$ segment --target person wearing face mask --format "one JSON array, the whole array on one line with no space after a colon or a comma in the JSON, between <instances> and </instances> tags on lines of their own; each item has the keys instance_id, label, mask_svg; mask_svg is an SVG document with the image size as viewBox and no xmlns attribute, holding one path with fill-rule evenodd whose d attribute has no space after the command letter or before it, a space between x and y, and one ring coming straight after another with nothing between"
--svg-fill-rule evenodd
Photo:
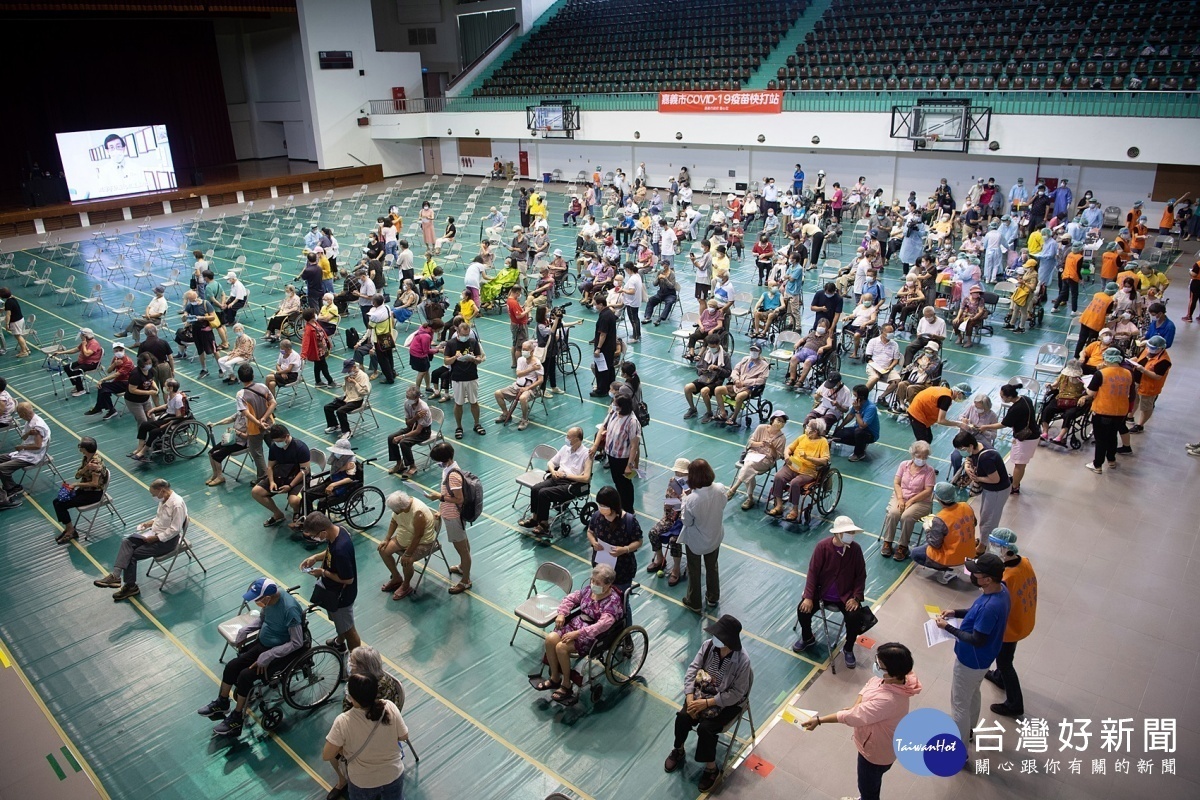
<instances>
[{"instance_id":1,"label":"person wearing face mask","mask_svg":"<svg viewBox=\"0 0 1200 800\"><path fill-rule=\"evenodd\" d=\"M727 490L727 499L733 499L742 483L746 485L746 500L740 505L743 511L749 510L756 505L755 487L757 477L768 473L785 454L787 445L784 429L788 421L788 415L783 410L777 410L772 413L769 423L759 425L751 435L734 483Z\"/></svg>"},{"instance_id":2,"label":"person wearing face mask","mask_svg":"<svg viewBox=\"0 0 1200 800\"><path fill-rule=\"evenodd\" d=\"M673 773L687 760L684 745L691 730L695 728L698 739L694 760L705 765L698 782L699 791L706 792L712 788L720 774L716 761L719 733L740 716L753 680L750 659L743 649L740 637L742 626L739 620L730 615L724 615L704 629L712 637L705 641L686 670L684 681L685 699L683 706L676 716L673 746L664 763L664 772Z\"/></svg>"},{"instance_id":3,"label":"person wearing face mask","mask_svg":"<svg viewBox=\"0 0 1200 800\"><path fill-rule=\"evenodd\" d=\"M810 559L802 600L797 607L797 617L802 636L792 645L793 652L802 653L817 643L812 630L812 618L818 607L839 611L844 617L846 637L842 652L847 669L855 668L854 642L863 630L866 570L863 551L854 538L863 531L849 516L839 515L833 522L830 537L818 543ZM829 642L830 649L836 643Z\"/></svg>"},{"instance_id":4,"label":"person wearing face mask","mask_svg":"<svg viewBox=\"0 0 1200 800\"><path fill-rule=\"evenodd\" d=\"M707 411L700 421L705 424L714 420L714 414L711 401L713 392L722 385L731 373L727 355L722 347L719 333L709 333L705 341L706 349L696 362L697 376L684 387L685 398L688 404L688 410L682 418L689 419L696 417L698 413L694 398L698 393Z\"/></svg>"},{"instance_id":5,"label":"person wearing face mask","mask_svg":"<svg viewBox=\"0 0 1200 800\"><path fill-rule=\"evenodd\" d=\"M547 478L530 487L530 504L528 514L517 523L524 528L532 529L535 537L548 540L550 536L549 515L552 506L568 501L574 497L587 494L592 474L592 459L587 448L583 443L584 432L579 426L572 426L567 432L565 443L547 463Z\"/></svg>"},{"instance_id":6,"label":"person wearing face mask","mask_svg":"<svg viewBox=\"0 0 1200 800\"><path fill-rule=\"evenodd\" d=\"M857 766L858 800L879 800L883 775L890 769L896 758L893 742L896 728L909 711L911 698L922 691L922 685L913 671L914 661L911 653L905 645L894 642L881 644L876 650L871 676L851 707L832 714L818 714L801 723L810 732L822 725L840 723L853 728L853 740L858 751Z\"/></svg>"},{"instance_id":7,"label":"person wearing face mask","mask_svg":"<svg viewBox=\"0 0 1200 800\"><path fill-rule=\"evenodd\" d=\"M942 584L949 584L957 574L956 568L978 552L976 541L976 516L968 503L959 501L956 488L952 483L943 481L934 485L933 496L941 507L933 519L925 525L926 544L913 548L911 554L914 563L931 571Z\"/></svg>"},{"instance_id":8,"label":"person wearing face mask","mask_svg":"<svg viewBox=\"0 0 1200 800\"><path fill-rule=\"evenodd\" d=\"M1145 338L1149 339L1159 335L1164 341L1163 347L1169 349L1173 344L1176 331L1175 324L1167 318L1165 305L1159 301L1150 305L1148 309L1150 320Z\"/></svg>"},{"instance_id":9,"label":"person wearing face mask","mask_svg":"<svg viewBox=\"0 0 1200 800\"><path fill-rule=\"evenodd\" d=\"M534 340L527 340L523 344L516 368L516 379L511 385L494 393L494 399L501 413L495 420L496 424L505 425L510 421L517 405L520 404L522 416L518 426L518 431L524 431L529 425L530 401L540 394L544 378L544 369L541 363L534 355Z\"/></svg>"},{"instance_id":10,"label":"person wearing face mask","mask_svg":"<svg viewBox=\"0 0 1200 800\"><path fill-rule=\"evenodd\" d=\"M404 406L404 428L394 433L387 439L389 459L394 462L393 467L389 469L389 474L398 475L405 480L411 479L417 472L412 450L414 445L427 441L431 437L433 420L430 407L422 397L419 389L415 384L406 390Z\"/></svg>"},{"instance_id":11,"label":"person wearing face mask","mask_svg":"<svg viewBox=\"0 0 1200 800\"><path fill-rule=\"evenodd\" d=\"M750 334L751 338L760 337L767 338L772 325L782 310L782 299L778 290L778 284L773 280L768 283L767 291L761 294L752 308L752 320Z\"/></svg>"},{"instance_id":12,"label":"person wearing face mask","mask_svg":"<svg viewBox=\"0 0 1200 800\"><path fill-rule=\"evenodd\" d=\"M822 319L818 319L814 328L805 339L798 343L789 361L788 376L784 383L784 388L794 388L798 391L802 389L813 364L827 355L835 346L835 339L832 328Z\"/></svg>"},{"instance_id":13,"label":"person wearing face mask","mask_svg":"<svg viewBox=\"0 0 1200 800\"><path fill-rule=\"evenodd\" d=\"M588 523L586 534L592 549L592 565L606 563L615 570L615 586L623 591L631 585L637 569L635 553L643 543L642 529L634 513L625 510L621 496L614 487L601 487L596 496L598 507Z\"/></svg>"},{"instance_id":14,"label":"person wearing face mask","mask_svg":"<svg viewBox=\"0 0 1200 800\"><path fill-rule=\"evenodd\" d=\"M764 231L755 243L752 249L758 271L758 286L763 286L770 270L775 251L769 234Z\"/></svg>"},{"instance_id":15,"label":"person wearing face mask","mask_svg":"<svg viewBox=\"0 0 1200 800\"><path fill-rule=\"evenodd\" d=\"M853 446L853 454L847 459L852 462L858 462L867 459L867 446L879 439L880 431L878 412L875 404L870 399L870 390L866 385L860 384L853 387L853 398L852 405L831 437L832 441Z\"/></svg>"},{"instance_id":16,"label":"person wearing face mask","mask_svg":"<svg viewBox=\"0 0 1200 800\"><path fill-rule=\"evenodd\" d=\"M854 396L850 388L845 385L839 372L829 372L826 380L812 394L813 408L804 420L805 424L814 420L819 420L823 422L827 430L833 428L853 406Z\"/></svg>"},{"instance_id":17,"label":"person wearing face mask","mask_svg":"<svg viewBox=\"0 0 1200 800\"><path fill-rule=\"evenodd\" d=\"M1096 474L1102 474L1104 461L1111 467L1117 467L1118 439L1126 439L1129 432L1126 423L1134 383L1132 374L1122 353L1115 348L1108 348L1103 355L1105 365L1093 374L1087 386L1087 394L1091 401L1095 448L1094 459L1085 466Z\"/></svg>"},{"instance_id":18,"label":"person wearing face mask","mask_svg":"<svg viewBox=\"0 0 1200 800\"><path fill-rule=\"evenodd\" d=\"M787 449L785 463L776 473L768 498L772 502L766 512L769 516L780 517L789 522L797 522L802 501L803 488L816 480L821 471L830 464L830 450L828 441L825 437L826 426L824 419L814 419L806 422L804 433L791 442ZM793 508L784 516L784 492L786 488Z\"/></svg>"},{"instance_id":19,"label":"person wearing face mask","mask_svg":"<svg viewBox=\"0 0 1200 800\"><path fill-rule=\"evenodd\" d=\"M686 489L681 500L682 527L679 538L687 560L687 591L683 600L683 606L697 613L702 613L701 598L701 579L703 571L704 582L705 607L715 607L720 600L719 551L724 536L723 513L727 500L727 488L716 482L713 468L706 459L694 459L689 463Z\"/></svg>"},{"instance_id":20,"label":"person wearing face mask","mask_svg":"<svg viewBox=\"0 0 1200 800\"><path fill-rule=\"evenodd\" d=\"M909 447L910 459L901 463L894 476L892 495L889 500L882 527L882 544L879 556L902 562L909 556L909 545L916 523L931 513L933 492L936 481L936 472L929 464L930 446L925 441L915 441ZM896 527L900 526L900 542L893 549Z\"/></svg>"},{"instance_id":21,"label":"person wearing face mask","mask_svg":"<svg viewBox=\"0 0 1200 800\"><path fill-rule=\"evenodd\" d=\"M814 326L819 325L823 320L830 329L835 329L842 316L843 308L843 299L837 292L836 284L831 281L826 283L822 292L815 293L810 305L810 309L815 314Z\"/></svg>"},{"instance_id":22,"label":"person wearing face mask","mask_svg":"<svg viewBox=\"0 0 1200 800\"><path fill-rule=\"evenodd\" d=\"M954 402L960 402L974 391L969 384L961 383L952 387L930 386L919 391L908 405L907 410L910 426L916 439L932 443L933 425L942 425L950 427L961 427L959 423L948 419L947 413Z\"/></svg>"},{"instance_id":23,"label":"person wearing face mask","mask_svg":"<svg viewBox=\"0 0 1200 800\"><path fill-rule=\"evenodd\" d=\"M148 412L152 404L152 400L158 393L156 382L156 369L157 362L152 354L145 353L138 356L138 367L130 374L124 396L126 407L139 425L148 421Z\"/></svg>"},{"instance_id":24,"label":"person wearing face mask","mask_svg":"<svg viewBox=\"0 0 1200 800\"><path fill-rule=\"evenodd\" d=\"M1098 338L1088 343L1077 358L1081 364L1083 373L1090 376L1104 365L1103 356L1104 352L1111 347L1118 346L1114 344L1115 334L1111 328L1104 328L1099 331Z\"/></svg>"},{"instance_id":25,"label":"person wearing face mask","mask_svg":"<svg viewBox=\"0 0 1200 800\"><path fill-rule=\"evenodd\" d=\"M1023 698L1019 679L1013 664L1017 644L1031 633L1035 625L1038 589L1036 574L1028 558L1019 555L1016 533L1007 528L996 528L988 539L988 552L1000 557L1004 564L1004 583L1010 595L1011 605L1001 646L995 661L995 668L988 671L984 677L1005 692L1005 702L990 705L990 710L995 714L1016 718L1024 715Z\"/></svg>"},{"instance_id":26,"label":"person wearing face mask","mask_svg":"<svg viewBox=\"0 0 1200 800\"><path fill-rule=\"evenodd\" d=\"M1144 351L1135 360L1127 363L1133 371L1137 382L1138 405L1135 414L1135 423L1130 428L1130 433L1141 433L1154 412L1157 400L1162 391L1172 364L1164 337L1160 335L1153 335L1146 340Z\"/></svg>"},{"instance_id":27,"label":"person wearing face mask","mask_svg":"<svg viewBox=\"0 0 1200 800\"><path fill-rule=\"evenodd\" d=\"M851 319L843 326L843 337L847 332L853 335L853 351L849 358L857 360L860 356L860 351L864 334L873 329L878 323L879 306L874 296L870 294L863 294L858 305L853 310Z\"/></svg>"},{"instance_id":28,"label":"person wearing face mask","mask_svg":"<svg viewBox=\"0 0 1200 800\"><path fill-rule=\"evenodd\" d=\"M716 422L724 422L729 429L739 429L741 425L740 417L743 406L747 400L761 396L766 385L770 367L769 362L762 358L760 345L753 343L749 349L749 354L735 365L727 383L716 387L715 394L717 405ZM727 414L723 413L727 402L732 402L732 410Z\"/></svg>"},{"instance_id":29,"label":"person wearing face mask","mask_svg":"<svg viewBox=\"0 0 1200 800\"><path fill-rule=\"evenodd\" d=\"M624 617L623 594L615 588L616 573L608 564L598 564L593 567L589 584L567 595L559 605L554 629L545 639L545 656L550 672L549 677L533 684L537 691L552 691L551 700L564 705L572 705L577 701L570 678L572 655L588 653L597 638Z\"/></svg>"},{"instance_id":30,"label":"person wearing face mask","mask_svg":"<svg viewBox=\"0 0 1200 800\"><path fill-rule=\"evenodd\" d=\"M1082 350L1089 342L1096 339L1113 311L1114 299L1118 292L1118 283L1109 281L1103 290L1094 294L1091 300L1080 316L1080 329L1079 336L1073 356L1078 359Z\"/></svg>"},{"instance_id":31,"label":"person wearing face mask","mask_svg":"<svg viewBox=\"0 0 1200 800\"><path fill-rule=\"evenodd\" d=\"M681 579L682 546L678 541L682 528L682 520L680 515L683 495L688 488L687 476L690 463L689 459L680 456L674 463L672 476L668 482L664 497L663 514L648 533L653 556L646 568L647 573L662 575L662 571L667 565L666 551L670 551L672 564L668 578L668 585L674 587Z\"/></svg>"},{"instance_id":32,"label":"person wearing face mask","mask_svg":"<svg viewBox=\"0 0 1200 800\"><path fill-rule=\"evenodd\" d=\"M1003 582L1005 567L1003 560L993 553L986 553L975 559L966 559L965 566L970 575L972 584L983 591L968 609L944 610L936 619L937 626L956 639L954 650L956 658L953 668L951 690L951 714L958 728L960 740L965 744L969 741L972 729L980 718L981 684L988 669L1001 650L1011 606L1011 597ZM950 620L961 620L956 626Z\"/></svg>"},{"instance_id":33,"label":"person wearing face mask","mask_svg":"<svg viewBox=\"0 0 1200 800\"><path fill-rule=\"evenodd\" d=\"M953 445L963 458L963 476L981 488L978 522L978 538L982 543L998 524L1008 497L1014 484L1005 465L1003 456L993 448L983 446L972 433L961 431L954 436ZM1036 450L1036 439L1030 442ZM1033 423L1032 413L1029 418L1029 425Z\"/></svg>"}]
</instances>

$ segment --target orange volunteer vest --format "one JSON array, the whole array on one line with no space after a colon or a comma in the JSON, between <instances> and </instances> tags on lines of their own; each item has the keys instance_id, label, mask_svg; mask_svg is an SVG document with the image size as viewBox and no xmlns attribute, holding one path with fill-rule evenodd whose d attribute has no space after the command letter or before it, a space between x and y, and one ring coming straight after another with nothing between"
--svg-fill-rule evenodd
<instances>
[{"instance_id":1,"label":"orange volunteer vest","mask_svg":"<svg viewBox=\"0 0 1200 800\"><path fill-rule=\"evenodd\" d=\"M1132 376L1128 370L1121 366L1111 365L1100 369L1099 373L1102 377L1102 383L1092 402L1092 410L1094 414L1124 417L1129 411L1129 395L1132 384Z\"/></svg>"},{"instance_id":2,"label":"orange volunteer vest","mask_svg":"<svg viewBox=\"0 0 1200 800\"><path fill-rule=\"evenodd\" d=\"M930 387L919 391L910 404L907 412L909 416L928 427L936 423L939 417L939 410L936 403L943 397L952 395L952 389L944 387Z\"/></svg>"}]
</instances>

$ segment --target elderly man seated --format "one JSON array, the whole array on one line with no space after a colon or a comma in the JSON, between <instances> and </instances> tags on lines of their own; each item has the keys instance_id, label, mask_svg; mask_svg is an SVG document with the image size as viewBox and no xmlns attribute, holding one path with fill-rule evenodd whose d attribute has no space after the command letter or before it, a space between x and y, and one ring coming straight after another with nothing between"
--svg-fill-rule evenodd
<instances>
[{"instance_id":1,"label":"elderly man seated","mask_svg":"<svg viewBox=\"0 0 1200 800\"><path fill-rule=\"evenodd\" d=\"M740 415L744 404L749 398L761 396L766 384L770 367L769 362L762 358L760 345L756 343L750 346L748 355L739 361L734 367L727 383L716 387L715 392L717 403L716 421L723 422L730 428L740 428ZM726 403L732 403L732 411L727 415L722 412Z\"/></svg>"},{"instance_id":2,"label":"elderly man seated","mask_svg":"<svg viewBox=\"0 0 1200 800\"><path fill-rule=\"evenodd\" d=\"M391 577L381 588L383 592L392 592L392 600L400 600L416 592L412 584L415 562L429 555L437 539L440 528L440 517L423 502L402 491L397 491L388 496L386 503L392 515L386 537L376 548ZM397 556L402 570L403 576L397 569Z\"/></svg>"},{"instance_id":3,"label":"elderly man seated","mask_svg":"<svg viewBox=\"0 0 1200 800\"><path fill-rule=\"evenodd\" d=\"M266 577L256 579L242 596L245 602L255 604L259 611L258 624L243 629L239 634L239 644L257 630L257 637L254 642L240 649L237 656L225 663L218 697L196 711L201 716L222 720L212 731L219 736L236 736L243 728L245 703L255 682L285 665L287 657L303 647L304 637L303 615L298 600ZM230 700L231 692L234 702L232 710Z\"/></svg>"},{"instance_id":4,"label":"elderly man seated","mask_svg":"<svg viewBox=\"0 0 1200 800\"><path fill-rule=\"evenodd\" d=\"M171 485L167 480L159 478L150 483L149 492L159 502L156 514L152 519L139 524L135 532L123 538L112 570L104 577L93 581L94 585L101 588L119 588L112 598L117 602L139 595L140 589L137 584L137 562L143 560L168 554L176 548L188 518L186 503L182 497L171 489Z\"/></svg>"},{"instance_id":5,"label":"elderly man seated","mask_svg":"<svg viewBox=\"0 0 1200 800\"><path fill-rule=\"evenodd\" d=\"M549 667L549 678L535 683L537 691L553 691L552 701L568 705L577 702L571 681L571 655L588 653L596 639L624 617L624 607L622 595L614 586L616 574L612 567L598 563L592 570L589 585L567 595L559 605L554 630L545 638L545 660Z\"/></svg>"},{"instance_id":6,"label":"elderly man seated","mask_svg":"<svg viewBox=\"0 0 1200 800\"><path fill-rule=\"evenodd\" d=\"M521 355L517 361L515 380L511 385L494 393L494 398L501 414L494 420L496 424L503 425L509 423L519 403L522 416L517 428L521 432L528 427L531 400L540 395L545 373L544 367L534 354L535 340L527 340L522 344Z\"/></svg>"},{"instance_id":7,"label":"elderly man seated","mask_svg":"<svg viewBox=\"0 0 1200 800\"><path fill-rule=\"evenodd\" d=\"M813 407L804 420L805 424L815 419L820 419L824 421L826 430L830 430L842 419L852 406L854 398L851 389L845 385L840 372L830 372L825 381L812 393Z\"/></svg>"},{"instance_id":8,"label":"elderly man seated","mask_svg":"<svg viewBox=\"0 0 1200 800\"><path fill-rule=\"evenodd\" d=\"M802 653L817 643L812 630L812 618L820 606L841 612L845 622L845 640L842 651L846 667L853 669L857 665L853 645L863 629L866 568L862 548L854 539L864 531L848 516L840 515L833 521L830 537L818 543L810 559L802 601L797 606L797 617L802 636L792 645L793 652ZM828 642L831 651L836 642Z\"/></svg>"},{"instance_id":9,"label":"elderly man seated","mask_svg":"<svg viewBox=\"0 0 1200 800\"><path fill-rule=\"evenodd\" d=\"M796 346L789 363L788 376L784 383L784 387L793 387L798 390L803 387L808 374L814 364L828 354L835 346L835 339L833 329L823 317L817 320L816 327L801 341Z\"/></svg>"},{"instance_id":10,"label":"elderly man seated","mask_svg":"<svg viewBox=\"0 0 1200 800\"><path fill-rule=\"evenodd\" d=\"M567 442L547 463L547 477L530 488L530 502L529 513L517 523L525 528L532 529L535 536L545 540L550 537L549 513L552 506L589 493L593 461L589 454L589 448L584 445L584 432L581 427L573 426L567 430Z\"/></svg>"},{"instance_id":11,"label":"elderly man seated","mask_svg":"<svg viewBox=\"0 0 1200 800\"><path fill-rule=\"evenodd\" d=\"M168 309L168 302L165 297L165 287L157 284L154 288L154 296L148 303L142 316L131 318L127 326L122 330L113 335L117 338L123 338L132 334L134 344L138 344L141 331L149 324L160 325Z\"/></svg>"},{"instance_id":12,"label":"elderly man seated","mask_svg":"<svg viewBox=\"0 0 1200 800\"><path fill-rule=\"evenodd\" d=\"M694 398L698 393L705 406L706 412L700 421L704 423L711 422L714 418L711 400L712 394L716 388L722 385L731 372L728 363L728 355L724 352L719 333L709 333L705 341L706 348L696 361L696 377L683 388L688 407L683 418L690 419L698 416Z\"/></svg>"},{"instance_id":13,"label":"elderly man seated","mask_svg":"<svg viewBox=\"0 0 1200 800\"><path fill-rule=\"evenodd\" d=\"M946 321L937 315L936 309L932 306L925 306L922 310L922 315L917 325L917 335L909 346L905 349L903 361L906 367L913 360L922 349L932 342L940 347L946 337Z\"/></svg>"},{"instance_id":14,"label":"elderly man seated","mask_svg":"<svg viewBox=\"0 0 1200 800\"><path fill-rule=\"evenodd\" d=\"M21 506L20 495L26 491L13 480L13 474L19 470L27 470L41 463L46 457L51 436L49 428L35 411L31 403L22 401L16 404L15 413L24 423L20 441L10 453L0 459L0 510L7 510Z\"/></svg>"}]
</instances>

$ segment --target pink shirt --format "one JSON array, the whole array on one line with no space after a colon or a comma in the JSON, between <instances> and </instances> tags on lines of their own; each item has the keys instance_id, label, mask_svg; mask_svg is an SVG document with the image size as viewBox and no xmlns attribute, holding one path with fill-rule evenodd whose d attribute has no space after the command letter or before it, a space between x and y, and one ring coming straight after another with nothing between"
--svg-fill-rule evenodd
<instances>
[{"instance_id":1,"label":"pink shirt","mask_svg":"<svg viewBox=\"0 0 1200 800\"><path fill-rule=\"evenodd\" d=\"M909 712L910 698L922 690L921 684L914 673L909 673L905 684L886 684L878 677L870 678L862 690L859 702L851 708L837 712L837 721L853 728L853 739L857 749L867 761L879 766L890 765L896 761L893 740L898 722Z\"/></svg>"},{"instance_id":2,"label":"pink shirt","mask_svg":"<svg viewBox=\"0 0 1200 800\"><path fill-rule=\"evenodd\" d=\"M907 501L927 488L932 488L936 481L936 474L933 468L927 464L919 468L915 475L910 470L911 460L906 460L899 466L896 475L901 487L901 498Z\"/></svg>"}]
</instances>

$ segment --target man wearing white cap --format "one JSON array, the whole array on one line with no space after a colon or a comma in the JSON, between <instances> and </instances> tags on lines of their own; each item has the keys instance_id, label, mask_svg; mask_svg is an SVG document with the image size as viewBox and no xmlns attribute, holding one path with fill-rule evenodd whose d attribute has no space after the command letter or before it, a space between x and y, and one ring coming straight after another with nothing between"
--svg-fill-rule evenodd
<instances>
[{"instance_id":1,"label":"man wearing white cap","mask_svg":"<svg viewBox=\"0 0 1200 800\"><path fill-rule=\"evenodd\" d=\"M235 271L231 270L225 275L225 280L229 282L230 286L227 296L222 304L222 320L226 326L231 326L236 323L238 311L245 306L248 299L248 290Z\"/></svg>"},{"instance_id":2,"label":"man wearing white cap","mask_svg":"<svg viewBox=\"0 0 1200 800\"><path fill-rule=\"evenodd\" d=\"M240 650L237 656L225 663L218 698L197 710L198 715L223 720L212 731L218 736L237 736L243 725L245 703L254 683L269 672L277 671L284 663L281 659L302 648L304 635L301 610L298 601L289 593L281 590L275 582L265 577L256 579L243 595L244 601L255 605L260 611L257 624L242 629L238 634L239 644L257 630L257 639ZM230 695L233 691L234 707L230 711Z\"/></svg>"},{"instance_id":3,"label":"man wearing white cap","mask_svg":"<svg viewBox=\"0 0 1200 800\"><path fill-rule=\"evenodd\" d=\"M864 605L866 572L864 554L854 538L863 531L849 516L841 515L834 519L830 537L818 543L810 560L802 600L797 609L798 622L801 629L801 637L791 646L794 652L801 653L817 643L811 627L812 618L818 606L842 612L845 623L845 642L843 646L843 656L847 668L855 668L854 642L864 629ZM836 642L828 642L830 649Z\"/></svg>"},{"instance_id":4,"label":"man wearing white cap","mask_svg":"<svg viewBox=\"0 0 1200 800\"><path fill-rule=\"evenodd\" d=\"M148 324L160 324L168 309L168 303L165 297L165 286L158 285L154 287L154 296L148 303L142 316L132 318L124 330L115 333L116 338L124 338L132 333L134 344L138 343L141 330Z\"/></svg>"}]
</instances>

